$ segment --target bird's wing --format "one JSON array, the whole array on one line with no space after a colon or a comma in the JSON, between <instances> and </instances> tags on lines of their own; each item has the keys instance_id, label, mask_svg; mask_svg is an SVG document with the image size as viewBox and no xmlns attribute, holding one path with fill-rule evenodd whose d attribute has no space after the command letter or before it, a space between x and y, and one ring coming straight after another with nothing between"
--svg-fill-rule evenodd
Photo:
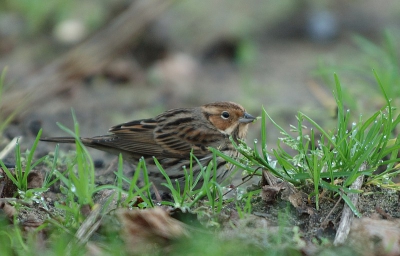
<instances>
[{"instance_id":1,"label":"bird's wing","mask_svg":"<svg viewBox=\"0 0 400 256\"><path fill-rule=\"evenodd\" d=\"M160 158L168 157L169 158L180 158L189 156L192 149L195 156L204 157L210 153L207 147L211 146L216 148L225 145L226 139L219 131L206 124L202 124L188 119L182 119L178 122L165 124L166 123L156 119L143 119L125 123L112 127L109 131L113 135L100 136L91 138L93 143L122 150L136 154L143 155L154 156Z\"/></svg>"},{"instance_id":2,"label":"bird's wing","mask_svg":"<svg viewBox=\"0 0 400 256\"><path fill-rule=\"evenodd\" d=\"M169 157L184 156L188 156L192 150L194 155L201 157L208 155L210 152L207 147L211 146L216 147L220 146L225 140L223 135L217 130L206 124L191 122L180 123L170 129L165 126L155 130L155 139L160 146L164 149L164 154Z\"/></svg>"},{"instance_id":3,"label":"bird's wing","mask_svg":"<svg viewBox=\"0 0 400 256\"><path fill-rule=\"evenodd\" d=\"M152 119L143 119L129 122L114 126L108 131L114 134L111 135L99 136L91 138L92 142L98 144L109 147L122 150L136 154L142 155L155 156L162 156L163 150L157 143L154 139L154 130L157 126L156 120Z\"/></svg>"}]
</instances>

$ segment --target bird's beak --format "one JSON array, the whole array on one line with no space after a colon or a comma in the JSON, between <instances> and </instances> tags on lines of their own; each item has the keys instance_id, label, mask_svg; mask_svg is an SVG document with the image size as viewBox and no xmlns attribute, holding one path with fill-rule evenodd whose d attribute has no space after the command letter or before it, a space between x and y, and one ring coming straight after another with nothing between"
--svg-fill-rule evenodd
<instances>
[{"instance_id":1,"label":"bird's beak","mask_svg":"<svg viewBox=\"0 0 400 256\"><path fill-rule=\"evenodd\" d=\"M246 112L245 112L244 116L241 118L239 118L239 122L242 123L249 123L253 122L256 118Z\"/></svg>"}]
</instances>

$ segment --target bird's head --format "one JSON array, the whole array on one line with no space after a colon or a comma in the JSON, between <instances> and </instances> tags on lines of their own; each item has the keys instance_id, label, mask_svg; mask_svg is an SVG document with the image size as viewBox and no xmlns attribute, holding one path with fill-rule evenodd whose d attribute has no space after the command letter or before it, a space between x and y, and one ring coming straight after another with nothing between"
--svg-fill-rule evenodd
<instances>
[{"instance_id":1,"label":"bird's head","mask_svg":"<svg viewBox=\"0 0 400 256\"><path fill-rule=\"evenodd\" d=\"M249 123L253 122L256 118L246 112L244 108L240 105L236 103L232 102L216 102L214 103L210 103L202 106L203 113L210 123L216 127L220 132L232 137L243 139L246 135Z\"/></svg>"}]
</instances>

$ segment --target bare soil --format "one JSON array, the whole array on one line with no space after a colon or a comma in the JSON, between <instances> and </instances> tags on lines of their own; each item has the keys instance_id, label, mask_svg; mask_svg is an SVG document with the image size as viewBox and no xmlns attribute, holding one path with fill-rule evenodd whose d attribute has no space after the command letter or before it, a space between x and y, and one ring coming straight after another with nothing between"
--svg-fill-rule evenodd
<instances>
[{"instance_id":1,"label":"bare soil","mask_svg":"<svg viewBox=\"0 0 400 256\"><path fill-rule=\"evenodd\" d=\"M75 111L83 137L106 134L108 129L113 125L131 120L153 116L169 108L195 106L214 101L227 100L238 102L254 115L260 115L262 105L278 123L287 128L296 122L295 116L297 111L304 111L328 127L332 121L329 117L329 111L308 86L315 81L324 88L322 81L311 76L320 58L333 62L350 59L360 53L350 38L352 33L347 27L356 27L357 23L346 23L334 39L323 42L314 41L304 35L292 37L276 31L284 17L279 17L274 21L265 21L266 29L256 28L249 37L214 35L193 45L182 47L182 42L197 41L186 34L181 40L174 36L178 29L174 30L168 35L162 56L146 63L142 62L136 48L127 49L108 66L120 65L118 69L107 68L97 75L72 81L77 84L71 89L60 92L33 107L29 107L3 131L0 149L15 137L22 136L21 145L22 151L30 148L38 130L43 129L43 136L66 136L56 123L60 122L69 128L73 127L71 108ZM312 198L304 202L311 210L307 212L301 211L279 196L272 202L266 202L259 196L252 199L252 226L263 228L260 219L267 221L269 227L276 227L282 223L288 227L299 226L302 237L307 241L327 239L333 241L343 208L343 201L336 204L340 197L326 194L321 200L317 210ZM51 58L45 55L42 60L35 59L35 51L43 52L53 41L41 38L30 42L16 42L12 50L0 56L0 68L9 65L6 83L12 83L22 77L35 78L36 73L51 59L57 59L57 55L64 52L57 46L50 46L54 54ZM372 187L363 187L364 192L360 194L358 209L364 217L393 221L400 217L398 192ZM55 201L63 200L56 185L53 190L43 194L48 208L34 202L18 210L18 218L24 225L42 223L47 217L61 214L54 206ZM96 179L99 184L111 184L115 181L116 157L103 152L89 149L96 164ZM232 49L235 54L244 43L254 53L249 64L243 65L228 51L216 56L209 53L215 49ZM365 24L366 31L360 31L374 40L379 41L381 30L388 23L382 17L377 24L371 21ZM172 8L152 27L156 32L160 25L168 27L176 25L170 18L180 10ZM39 158L54 150L55 145L40 142L35 157ZM280 134L272 127L268 127L268 143L273 148ZM259 138L260 124L253 124L249 131L248 142ZM226 206L226 219L220 221L235 220L235 205ZM372 1L368 1L359 11L370 14L377 5ZM74 149L74 145L61 145L60 149L63 155ZM132 176L134 169L128 164L124 164L125 175ZM12 153L3 162L12 165L16 162ZM38 167L39 172L45 171L44 167ZM373 14L371 20L379 16Z\"/></svg>"}]
</instances>

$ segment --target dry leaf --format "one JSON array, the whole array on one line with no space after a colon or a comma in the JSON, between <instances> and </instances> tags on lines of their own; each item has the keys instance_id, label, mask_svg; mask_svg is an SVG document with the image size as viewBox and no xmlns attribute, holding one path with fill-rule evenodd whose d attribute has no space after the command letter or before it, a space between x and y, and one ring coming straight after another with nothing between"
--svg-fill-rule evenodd
<instances>
[{"instance_id":1,"label":"dry leaf","mask_svg":"<svg viewBox=\"0 0 400 256\"><path fill-rule=\"evenodd\" d=\"M11 205L7 203L1 202L0 203L0 209L2 209L6 215L11 221L16 214L17 214L17 211L14 206Z\"/></svg>"},{"instance_id":2,"label":"dry leaf","mask_svg":"<svg viewBox=\"0 0 400 256\"><path fill-rule=\"evenodd\" d=\"M8 178L4 171L0 168L0 180L4 185L3 189L1 192L0 197L14 197L18 190L17 186L14 184L12 180ZM39 172L41 171L33 170L28 174L27 181L27 187L28 189L37 188L41 188L43 184L43 175ZM13 168L9 168L9 170L14 176L15 174L15 169Z\"/></svg>"},{"instance_id":3,"label":"dry leaf","mask_svg":"<svg viewBox=\"0 0 400 256\"><path fill-rule=\"evenodd\" d=\"M5 198L14 197L18 190L17 186L13 183L11 179L8 178L8 177L2 169L0 167L0 180L2 184L2 189L0 197ZM14 171L13 167L8 169L13 173Z\"/></svg>"},{"instance_id":4,"label":"dry leaf","mask_svg":"<svg viewBox=\"0 0 400 256\"><path fill-rule=\"evenodd\" d=\"M392 221L386 220L378 220L364 217L366 218L356 219L353 220L349 236L349 241L350 239L352 245L362 252L362 255L400 255L400 221L396 219Z\"/></svg>"},{"instance_id":5,"label":"dry leaf","mask_svg":"<svg viewBox=\"0 0 400 256\"><path fill-rule=\"evenodd\" d=\"M315 210L307 205L307 194L295 188L295 186L289 182L283 181L275 177L272 173L265 169L264 169L261 183L263 187L262 186L261 196L265 201L269 202L274 201L277 195L280 194L282 200L288 201L296 208L299 213L306 213L310 215L315 215Z\"/></svg>"},{"instance_id":6,"label":"dry leaf","mask_svg":"<svg viewBox=\"0 0 400 256\"><path fill-rule=\"evenodd\" d=\"M184 228L184 224L170 217L166 210L159 208L152 208L154 209L134 210L118 210L118 216L122 224L122 234L128 250L132 253L138 253L156 248L164 247L170 244L172 241L181 237L188 236L188 231Z\"/></svg>"},{"instance_id":7,"label":"dry leaf","mask_svg":"<svg viewBox=\"0 0 400 256\"><path fill-rule=\"evenodd\" d=\"M274 186L264 185L262 188L261 193L261 197L264 201L268 202L272 202L276 200L278 193L281 191L282 187L278 185L279 186Z\"/></svg>"},{"instance_id":8,"label":"dry leaf","mask_svg":"<svg viewBox=\"0 0 400 256\"><path fill-rule=\"evenodd\" d=\"M28 184L27 185L28 189L39 188L41 188L43 185L43 174L36 170L33 170L29 172L27 179Z\"/></svg>"}]
</instances>

